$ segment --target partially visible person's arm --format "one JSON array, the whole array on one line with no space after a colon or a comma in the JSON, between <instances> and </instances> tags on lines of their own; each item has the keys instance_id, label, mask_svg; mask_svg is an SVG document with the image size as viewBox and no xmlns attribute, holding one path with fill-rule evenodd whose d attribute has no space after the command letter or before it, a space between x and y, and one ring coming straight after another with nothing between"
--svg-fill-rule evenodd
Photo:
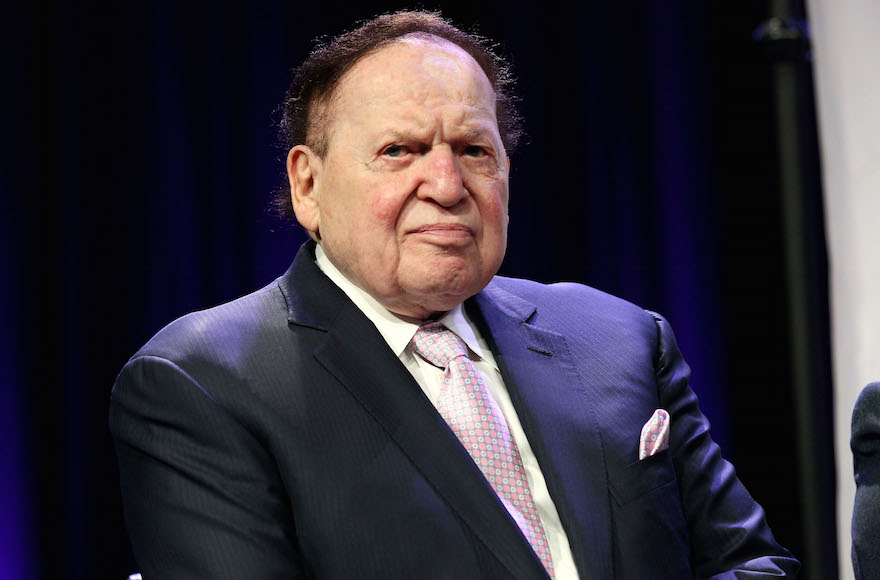
<instances>
[{"instance_id":1,"label":"partially visible person's arm","mask_svg":"<svg viewBox=\"0 0 880 580\"><path fill-rule=\"evenodd\" d=\"M117 448L126 519L137 562L145 579L294 579L304 576L294 539L293 519L272 457L251 430L211 396L211 385L204 385L170 360L154 356L139 356L126 364L113 390L110 411L110 426Z\"/></svg>"},{"instance_id":2,"label":"partially visible person's arm","mask_svg":"<svg viewBox=\"0 0 880 580\"><path fill-rule=\"evenodd\" d=\"M854 458L854 474L857 487L852 524L852 558L856 579L869 579L880 578L880 381L867 385L858 398L853 412L851 446Z\"/></svg>"}]
</instances>

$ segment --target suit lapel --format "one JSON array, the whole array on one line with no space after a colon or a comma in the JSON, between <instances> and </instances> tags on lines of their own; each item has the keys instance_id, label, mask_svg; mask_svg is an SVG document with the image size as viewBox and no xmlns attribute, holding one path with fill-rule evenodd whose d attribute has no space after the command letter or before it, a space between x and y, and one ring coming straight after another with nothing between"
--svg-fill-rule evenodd
<instances>
[{"instance_id":1,"label":"suit lapel","mask_svg":"<svg viewBox=\"0 0 880 580\"><path fill-rule=\"evenodd\" d=\"M326 330L326 338L314 352L316 358L360 403L383 428L458 515L509 570L514 577L528 579L546 577L542 565L471 458L403 365L388 347L378 330L314 264L307 244L299 253L291 270L279 283L287 300L291 323Z\"/></svg>"},{"instance_id":2,"label":"suit lapel","mask_svg":"<svg viewBox=\"0 0 880 580\"><path fill-rule=\"evenodd\" d=\"M568 538L581 578L609 578L613 576L612 566L611 525L607 478L600 435L592 414L588 388L574 363L564 337L529 323L536 310L535 306L491 284L469 304L468 312L490 344L519 418L538 461Z\"/></svg>"}]
</instances>

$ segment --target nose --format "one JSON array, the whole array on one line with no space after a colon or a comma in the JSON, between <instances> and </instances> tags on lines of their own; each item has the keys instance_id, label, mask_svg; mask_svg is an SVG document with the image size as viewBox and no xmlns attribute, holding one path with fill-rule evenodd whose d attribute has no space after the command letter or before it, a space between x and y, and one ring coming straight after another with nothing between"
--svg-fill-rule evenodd
<instances>
[{"instance_id":1,"label":"nose","mask_svg":"<svg viewBox=\"0 0 880 580\"><path fill-rule=\"evenodd\" d=\"M434 148L425 158L426 163L425 174L417 192L419 199L431 200L445 207L451 207L457 204L469 194L463 184L460 165L451 148L445 146Z\"/></svg>"}]
</instances>

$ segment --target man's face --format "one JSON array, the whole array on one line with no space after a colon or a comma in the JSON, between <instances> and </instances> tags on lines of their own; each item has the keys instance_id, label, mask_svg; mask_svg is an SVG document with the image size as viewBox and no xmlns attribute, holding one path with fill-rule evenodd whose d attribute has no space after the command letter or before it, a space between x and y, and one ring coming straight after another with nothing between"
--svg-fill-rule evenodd
<instances>
[{"instance_id":1,"label":"man's face","mask_svg":"<svg viewBox=\"0 0 880 580\"><path fill-rule=\"evenodd\" d=\"M308 152L308 169L290 153L289 171L306 170L311 178L311 201L304 205L293 198L298 219L309 230L319 229L322 247L335 267L395 314L420 320L449 309L484 288L500 266L506 247L508 215L508 162L496 121L494 91L479 65L463 50L447 41L407 38L360 60L342 79L329 106L328 150L322 160Z\"/></svg>"}]
</instances>

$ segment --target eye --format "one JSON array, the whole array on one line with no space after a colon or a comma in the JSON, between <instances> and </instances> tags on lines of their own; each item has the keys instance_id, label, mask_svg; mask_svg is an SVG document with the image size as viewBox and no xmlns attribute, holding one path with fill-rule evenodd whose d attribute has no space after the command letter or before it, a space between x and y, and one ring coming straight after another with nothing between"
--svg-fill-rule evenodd
<instances>
[{"instance_id":1,"label":"eye","mask_svg":"<svg viewBox=\"0 0 880 580\"><path fill-rule=\"evenodd\" d=\"M464 149L464 155L471 157L481 157L486 155L485 151L482 147L474 145L470 145Z\"/></svg>"},{"instance_id":2,"label":"eye","mask_svg":"<svg viewBox=\"0 0 880 580\"><path fill-rule=\"evenodd\" d=\"M399 157L406 153L405 147L398 145L391 145L383 150L383 155L390 157Z\"/></svg>"}]
</instances>

